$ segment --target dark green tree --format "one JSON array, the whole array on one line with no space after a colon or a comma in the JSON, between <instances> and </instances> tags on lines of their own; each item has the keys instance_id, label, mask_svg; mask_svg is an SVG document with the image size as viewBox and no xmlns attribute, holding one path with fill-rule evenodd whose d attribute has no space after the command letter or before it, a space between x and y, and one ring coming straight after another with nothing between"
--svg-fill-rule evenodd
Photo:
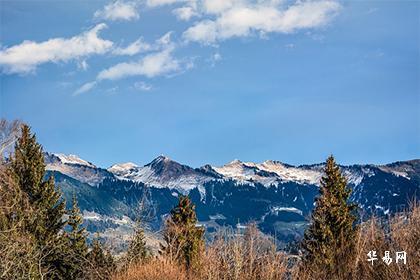
<instances>
[{"instance_id":1,"label":"dark green tree","mask_svg":"<svg viewBox=\"0 0 420 280\"><path fill-rule=\"evenodd\" d=\"M165 244L161 245L161 252L182 264L188 269L197 269L200 261L200 256L204 247L204 242L203 238L204 232L204 228L197 227L197 220L194 205L187 196L180 196L179 201L177 206L171 210L170 215L165 224L164 237Z\"/></svg>"},{"instance_id":2,"label":"dark green tree","mask_svg":"<svg viewBox=\"0 0 420 280\"><path fill-rule=\"evenodd\" d=\"M77 199L75 194L73 194L72 207L68 214L69 215L67 223L69 227L69 231L66 235L69 243L68 262L70 265L69 270L67 274L68 278L73 279L82 279L88 252L88 249L86 241L87 237L86 229L82 226L83 222L83 218L77 204Z\"/></svg>"},{"instance_id":3,"label":"dark green tree","mask_svg":"<svg viewBox=\"0 0 420 280\"><path fill-rule=\"evenodd\" d=\"M85 275L87 279L95 280L111 279L112 273L116 270L116 266L113 258L109 251L103 249L103 248L97 236L93 241L91 249L87 256L87 262L88 266L86 267L86 271Z\"/></svg>"},{"instance_id":4,"label":"dark green tree","mask_svg":"<svg viewBox=\"0 0 420 280\"><path fill-rule=\"evenodd\" d=\"M355 225L356 215L355 217L354 212L357 206L348 202L351 191L347 186L347 179L341 174L340 169L335 162L334 157L330 156L327 160L324 170L325 175L321 178L320 193L316 200L316 206L312 213L311 222L305 233L302 245L304 261L304 265L312 265L324 271L333 273L340 267L340 263L345 255L351 253L353 242L357 229Z\"/></svg>"},{"instance_id":5,"label":"dark green tree","mask_svg":"<svg viewBox=\"0 0 420 280\"><path fill-rule=\"evenodd\" d=\"M146 246L145 236L143 228L141 226L140 222L138 222L137 225L133 238L130 243L127 252L127 264L137 263L145 261L148 257L149 256L149 252Z\"/></svg>"},{"instance_id":6,"label":"dark green tree","mask_svg":"<svg viewBox=\"0 0 420 280\"><path fill-rule=\"evenodd\" d=\"M26 228L29 233L33 235L35 239L42 258L41 266L50 278L63 278L68 268L68 264L65 263L66 241L62 233L64 228L65 222L63 216L65 213L65 203L60 194L55 188L54 181L52 177L44 181L45 171L45 166L43 153L41 145L37 143L35 135L31 133L29 126L22 125L21 130L21 134L15 145L15 150L11 160L11 168L19 188L27 195L29 203L33 210L33 217L26 220Z\"/></svg>"},{"instance_id":7,"label":"dark green tree","mask_svg":"<svg viewBox=\"0 0 420 280\"><path fill-rule=\"evenodd\" d=\"M49 236L56 236L63 228L65 224L63 217L65 213L65 203L60 194L55 188L53 177L49 177L48 180L44 180L45 172L45 166L43 153L41 145L36 142L35 134L31 133L29 126L22 124L21 135L16 142L15 151L11 161L11 167L17 179L18 184L23 191L27 193L30 202L36 210L37 214L35 221L31 226L36 238L40 240L47 240Z\"/></svg>"}]
</instances>

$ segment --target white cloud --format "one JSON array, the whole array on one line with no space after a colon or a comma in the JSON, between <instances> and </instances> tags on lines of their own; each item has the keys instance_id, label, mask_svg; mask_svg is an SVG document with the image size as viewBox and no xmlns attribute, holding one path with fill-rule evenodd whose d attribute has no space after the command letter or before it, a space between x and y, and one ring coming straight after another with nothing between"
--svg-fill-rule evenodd
<instances>
[{"instance_id":1,"label":"white cloud","mask_svg":"<svg viewBox=\"0 0 420 280\"><path fill-rule=\"evenodd\" d=\"M0 50L0 64L4 72L9 73L27 73L35 71L37 66L41 64L51 62L55 63L62 62L66 62L72 60L80 60L88 56L95 54L103 54L109 51L113 47L113 42L99 38L98 32L107 27L105 24L98 24L93 28L81 34L68 39L64 38L55 38L39 43L31 41L23 41L21 44Z\"/></svg>"},{"instance_id":2,"label":"white cloud","mask_svg":"<svg viewBox=\"0 0 420 280\"><path fill-rule=\"evenodd\" d=\"M127 47L123 48L119 47L114 49L112 53L116 55L125 55L132 56L136 54L141 53L161 50L168 47L169 46L173 45L172 41L171 40L172 31L170 31L165 34L159 38L153 43L149 43L145 42L143 38L140 38L127 46Z\"/></svg>"},{"instance_id":3,"label":"white cloud","mask_svg":"<svg viewBox=\"0 0 420 280\"><path fill-rule=\"evenodd\" d=\"M172 56L173 48L167 48L162 51L150 54L147 55L138 61L134 62L122 63L117 64L109 68L104 70L99 73L97 79L100 80L116 80L131 76L144 76L150 78L174 72L180 69L180 62Z\"/></svg>"},{"instance_id":4,"label":"white cloud","mask_svg":"<svg viewBox=\"0 0 420 280\"><path fill-rule=\"evenodd\" d=\"M88 82L75 91L74 96L89 91L93 88L100 82L104 80L117 80L132 76L143 76L148 78L152 78L158 76L176 74L193 67L192 61L178 60L172 54L175 49L175 45L171 40L171 36L172 32L168 32L156 40L153 44L149 44L148 51L152 51L141 58L141 59L134 61L119 63L101 71L93 82ZM140 39L131 44L127 48L119 49L115 49L113 53L124 54L130 55L131 54L137 53L139 44L135 44ZM137 90L150 90L152 86L145 84L137 84ZM131 49L129 47L134 44L134 45ZM142 41L142 43L147 44Z\"/></svg>"},{"instance_id":5,"label":"white cloud","mask_svg":"<svg viewBox=\"0 0 420 280\"><path fill-rule=\"evenodd\" d=\"M156 39L156 44L159 46L164 47L172 45L171 37L172 33L172 31L165 33L164 35L157 40Z\"/></svg>"},{"instance_id":6,"label":"white cloud","mask_svg":"<svg viewBox=\"0 0 420 280\"><path fill-rule=\"evenodd\" d=\"M215 14L221 13L222 12L230 8L235 4L240 4L244 2L245 1L231 0L204 0L203 2L203 6L206 13Z\"/></svg>"},{"instance_id":7,"label":"white cloud","mask_svg":"<svg viewBox=\"0 0 420 280\"><path fill-rule=\"evenodd\" d=\"M197 11L192 7L188 6L184 6L186 7L182 7L175 9L172 11L179 20L189 21L191 18L198 15Z\"/></svg>"},{"instance_id":8,"label":"white cloud","mask_svg":"<svg viewBox=\"0 0 420 280\"><path fill-rule=\"evenodd\" d=\"M102 19L115 21L116 20L135 20L139 18L139 15L137 10L137 6L136 2L126 2L118 0L107 5L101 10L99 10L94 13L94 17Z\"/></svg>"},{"instance_id":9,"label":"white cloud","mask_svg":"<svg viewBox=\"0 0 420 280\"><path fill-rule=\"evenodd\" d=\"M149 91L153 89L153 86L149 84L142 81L138 82L135 82L134 84L134 88L140 91Z\"/></svg>"},{"instance_id":10,"label":"white cloud","mask_svg":"<svg viewBox=\"0 0 420 280\"><path fill-rule=\"evenodd\" d=\"M214 1L205 1L204 3L208 13L218 13L216 19L212 20L204 20L197 23L184 32L183 37L188 41L196 41L205 44L213 44L219 41L234 37L241 37L248 36L256 32L262 34L275 32L278 33L290 33L300 29L307 29L320 27L328 23L337 13L341 8L340 4L335 1L329 0L321 0L319 1L298 1L294 4L285 8L282 5L282 1L257 1L257 3L250 3L243 1L230 1L224 2Z\"/></svg>"},{"instance_id":11,"label":"white cloud","mask_svg":"<svg viewBox=\"0 0 420 280\"><path fill-rule=\"evenodd\" d=\"M208 20L204 20L187 29L183 34L183 37L188 41L195 41L207 44L215 43L217 39L218 35L217 25L214 21Z\"/></svg>"},{"instance_id":12,"label":"white cloud","mask_svg":"<svg viewBox=\"0 0 420 280\"><path fill-rule=\"evenodd\" d=\"M152 7L162 6L165 5L169 5L182 2L186 2L189 0L147 0L146 2L147 6Z\"/></svg>"},{"instance_id":13,"label":"white cloud","mask_svg":"<svg viewBox=\"0 0 420 280\"><path fill-rule=\"evenodd\" d=\"M86 83L83 85L78 89L74 92L74 95L78 95L89 91L94 88L97 84L97 82L95 81Z\"/></svg>"},{"instance_id":14,"label":"white cloud","mask_svg":"<svg viewBox=\"0 0 420 280\"><path fill-rule=\"evenodd\" d=\"M139 39L128 45L127 47L123 48L117 47L119 48L114 49L112 53L116 55L127 55L131 56L142 52L146 52L152 50L154 47L148 43L144 42L143 38L139 38Z\"/></svg>"},{"instance_id":15,"label":"white cloud","mask_svg":"<svg viewBox=\"0 0 420 280\"><path fill-rule=\"evenodd\" d=\"M78 65L78 68L84 71L86 71L87 70L89 66L87 62L85 61L87 60L81 60L83 61L79 61L77 65Z\"/></svg>"}]
</instances>

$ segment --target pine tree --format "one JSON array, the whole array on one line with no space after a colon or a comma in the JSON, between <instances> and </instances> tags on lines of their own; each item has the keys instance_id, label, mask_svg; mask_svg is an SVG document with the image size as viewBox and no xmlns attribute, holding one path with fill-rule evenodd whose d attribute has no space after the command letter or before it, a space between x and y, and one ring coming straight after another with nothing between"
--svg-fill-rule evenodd
<instances>
[{"instance_id":1,"label":"pine tree","mask_svg":"<svg viewBox=\"0 0 420 280\"><path fill-rule=\"evenodd\" d=\"M141 227L139 222L138 221L137 226L133 238L130 243L127 252L127 265L134 263L137 263L145 261L148 258L149 252L146 246L144 231Z\"/></svg>"},{"instance_id":2,"label":"pine tree","mask_svg":"<svg viewBox=\"0 0 420 280\"><path fill-rule=\"evenodd\" d=\"M15 173L18 180L18 184L21 188L21 189L27 193L31 201L35 201L39 199L40 187L43 181L45 172L45 165L41 145L37 143L35 135L31 133L29 126L24 124L21 128L21 135L16 142L11 164L12 169Z\"/></svg>"},{"instance_id":3,"label":"pine tree","mask_svg":"<svg viewBox=\"0 0 420 280\"><path fill-rule=\"evenodd\" d=\"M91 249L87 256L87 260L88 266L86 270L86 278L94 280L99 279L110 279L112 274L116 270L116 266L113 258L109 251L103 249L101 244L97 236L93 241Z\"/></svg>"},{"instance_id":4,"label":"pine tree","mask_svg":"<svg viewBox=\"0 0 420 280\"><path fill-rule=\"evenodd\" d=\"M173 259L184 265L188 269L193 269L197 268L204 245L203 237L204 233L203 229L196 226L197 220L195 211L195 207L187 196L180 196L178 205L170 211L170 217L166 222L164 232L164 237L165 245L161 245L161 252L164 253Z\"/></svg>"},{"instance_id":5,"label":"pine tree","mask_svg":"<svg viewBox=\"0 0 420 280\"><path fill-rule=\"evenodd\" d=\"M83 218L77 204L77 199L75 194L73 194L72 204L72 208L67 215L69 215L67 223L70 228L69 232L67 233L67 237L69 244L69 248L68 263L71 265L67 274L67 278L72 279L78 279L82 278L85 267L86 259L88 252L88 248L86 242L87 235L86 230L83 226L82 228Z\"/></svg>"},{"instance_id":6,"label":"pine tree","mask_svg":"<svg viewBox=\"0 0 420 280\"><path fill-rule=\"evenodd\" d=\"M50 278L63 278L68 268L68 264L65 263L66 241L62 233L65 223L63 217L65 213L65 204L61 197L60 193L56 191L54 181L52 177L44 182L45 170L45 166L42 148L36 141L35 135L31 133L29 126L22 124L21 134L15 145L15 151L11 161L11 169L15 177L18 186L27 196L30 205L33 209L34 216L26 220L26 228L29 233L33 235L35 239L42 258L41 268L49 272Z\"/></svg>"},{"instance_id":7,"label":"pine tree","mask_svg":"<svg viewBox=\"0 0 420 280\"><path fill-rule=\"evenodd\" d=\"M45 166L43 153L41 145L37 143L35 135L31 133L29 126L23 124L21 134L15 146L15 152L11 162L11 166L17 179L18 184L23 191L27 193L30 202L36 210L37 214L36 224L32 225L32 229L35 234L37 239L41 240L45 240L47 236L55 236L62 230L64 225L63 216L65 213L65 203L61 198L61 194L56 191L53 177L49 177L49 179L44 182L45 170Z\"/></svg>"},{"instance_id":8,"label":"pine tree","mask_svg":"<svg viewBox=\"0 0 420 280\"><path fill-rule=\"evenodd\" d=\"M353 241L356 231L355 222L356 218L353 212L357 206L348 202L351 191L347 186L347 180L341 173L339 168L336 164L332 155L326 160L326 165L324 170L325 174L321 179L320 194L316 201L316 206L312 214L311 222L308 229L306 230L302 246L304 254L304 264L309 265L313 264L317 267L325 271L330 272L340 267L340 258L351 252Z\"/></svg>"}]
</instances>

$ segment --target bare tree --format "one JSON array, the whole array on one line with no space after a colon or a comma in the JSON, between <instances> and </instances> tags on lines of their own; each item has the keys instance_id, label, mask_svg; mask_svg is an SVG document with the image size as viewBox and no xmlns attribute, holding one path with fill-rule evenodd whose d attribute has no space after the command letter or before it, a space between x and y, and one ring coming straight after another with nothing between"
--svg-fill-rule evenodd
<instances>
[{"instance_id":1,"label":"bare tree","mask_svg":"<svg viewBox=\"0 0 420 280\"><path fill-rule=\"evenodd\" d=\"M6 155L7 152L10 152L13 145L19 136L20 132L21 122L22 121L16 120L9 122L5 119L0 119L0 160L3 160Z\"/></svg>"}]
</instances>

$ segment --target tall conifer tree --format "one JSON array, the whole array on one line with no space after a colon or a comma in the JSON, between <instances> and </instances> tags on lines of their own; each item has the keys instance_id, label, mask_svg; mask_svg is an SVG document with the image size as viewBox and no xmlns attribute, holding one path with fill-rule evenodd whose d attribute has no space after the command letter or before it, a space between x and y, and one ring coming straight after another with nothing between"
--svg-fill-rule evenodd
<instances>
[{"instance_id":1,"label":"tall conifer tree","mask_svg":"<svg viewBox=\"0 0 420 280\"><path fill-rule=\"evenodd\" d=\"M320 193L316 200L316 204L309 227L306 231L302 245L304 253L304 263L307 265L313 264L323 270L332 271L340 267L341 258L346 254L351 252L354 237L356 232L355 223L356 218L353 212L356 208L356 205L349 203L349 199L351 191L347 186L347 181L340 171L332 155L327 159L324 171L325 173L321 180Z\"/></svg>"},{"instance_id":2,"label":"tall conifer tree","mask_svg":"<svg viewBox=\"0 0 420 280\"><path fill-rule=\"evenodd\" d=\"M185 265L186 269L193 269L197 268L204 245L203 235L205 231L201 228L196 226L197 220L194 205L187 196L180 196L179 201L177 206L171 210L170 217L166 222L164 233L164 237L165 245L162 245L161 252L168 254L172 258Z\"/></svg>"},{"instance_id":3,"label":"tall conifer tree","mask_svg":"<svg viewBox=\"0 0 420 280\"><path fill-rule=\"evenodd\" d=\"M16 178L17 183L20 189L26 193L35 217L27 220L27 229L35 238L42 256L42 261L41 266L45 268L48 272L49 277L54 278L62 279L68 269L64 256L65 252L66 242L62 234L65 223L63 217L65 213L65 204L61 197L60 193L56 191L54 181L51 176L48 180L44 180L45 172L45 166L43 153L41 145L37 143L35 135L31 133L29 126L23 124L21 130L21 134L15 145L15 151L11 160L11 168Z\"/></svg>"},{"instance_id":4,"label":"tall conifer tree","mask_svg":"<svg viewBox=\"0 0 420 280\"><path fill-rule=\"evenodd\" d=\"M83 218L77 204L77 199L75 194L73 194L72 205L69 215L67 223L70 228L67 234L69 245L69 261L68 261L71 266L68 273L69 278L74 279L82 279L88 252L88 249L86 241L87 236L86 229L82 226L83 222Z\"/></svg>"},{"instance_id":5,"label":"tall conifer tree","mask_svg":"<svg viewBox=\"0 0 420 280\"><path fill-rule=\"evenodd\" d=\"M130 243L127 252L127 260L128 264L133 263L137 263L142 262L147 259L147 258L149 254L146 244L145 238L144 231L141 227L140 222L138 222L137 225L133 238Z\"/></svg>"},{"instance_id":6,"label":"tall conifer tree","mask_svg":"<svg viewBox=\"0 0 420 280\"><path fill-rule=\"evenodd\" d=\"M116 266L113 258L111 254L106 250L104 250L97 236L93 241L91 249L87 256L87 261L89 265L86 270L86 275L87 279L97 280L110 279L112 274L116 269Z\"/></svg>"}]
</instances>

